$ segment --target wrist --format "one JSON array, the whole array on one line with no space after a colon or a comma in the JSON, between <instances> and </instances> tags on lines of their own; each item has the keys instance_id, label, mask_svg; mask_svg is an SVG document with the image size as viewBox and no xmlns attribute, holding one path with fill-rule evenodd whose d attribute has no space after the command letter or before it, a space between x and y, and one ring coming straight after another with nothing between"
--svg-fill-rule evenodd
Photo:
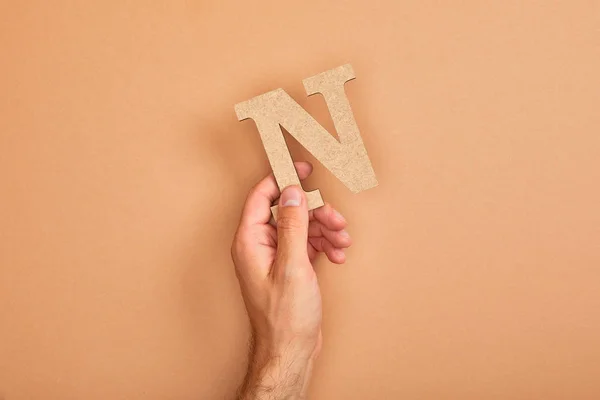
<instances>
[{"instance_id":1,"label":"wrist","mask_svg":"<svg viewBox=\"0 0 600 400\"><path fill-rule=\"evenodd\" d=\"M301 366L317 358L319 346L319 338L312 339L296 337L291 339L290 337L280 340L259 336L255 336L253 343L253 349L252 354L259 360L283 360L291 363L293 361L295 365Z\"/></svg>"},{"instance_id":2,"label":"wrist","mask_svg":"<svg viewBox=\"0 0 600 400\"><path fill-rule=\"evenodd\" d=\"M253 350L250 356L247 375L241 390L240 400L255 400L276 398L295 399L304 399L308 383L312 370L313 358L300 348L293 346L289 346L282 350L259 342L254 344Z\"/></svg>"}]
</instances>

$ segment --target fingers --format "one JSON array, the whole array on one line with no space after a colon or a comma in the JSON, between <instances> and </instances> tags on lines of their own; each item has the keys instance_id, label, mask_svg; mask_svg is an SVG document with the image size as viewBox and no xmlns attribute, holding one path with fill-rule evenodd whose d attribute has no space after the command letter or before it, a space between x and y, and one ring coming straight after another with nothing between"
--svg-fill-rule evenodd
<instances>
[{"instance_id":1,"label":"fingers","mask_svg":"<svg viewBox=\"0 0 600 400\"><path fill-rule=\"evenodd\" d=\"M278 244L277 253L277 257L285 269L290 264L299 264L308 260L307 248L308 230L308 215L306 199L304 192L299 186L291 186L284 189L280 198L277 221Z\"/></svg>"},{"instance_id":2,"label":"fingers","mask_svg":"<svg viewBox=\"0 0 600 400\"><path fill-rule=\"evenodd\" d=\"M242 214L241 220L241 224L251 225L256 224L263 224L268 223L271 216L270 207L279 195L279 190L273 174L270 174L255 185L251 190L246 200ZM312 165L307 162L296 162L294 163L299 179L306 179L312 172Z\"/></svg>"},{"instance_id":3,"label":"fingers","mask_svg":"<svg viewBox=\"0 0 600 400\"><path fill-rule=\"evenodd\" d=\"M335 231L327 228L320 222L315 220L310 222L308 232L308 237L324 237L328 241L335 247L340 249L349 247L351 244L351 239L349 235L345 230L341 230Z\"/></svg>"},{"instance_id":4,"label":"fingers","mask_svg":"<svg viewBox=\"0 0 600 400\"><path fill-rule=\"evenodd\" d=\"M349 247L352 243L350 236L345 230L333 230L328 228L321 222L315 219L309 223L309 243L315 251L324 252L331 262L340 264L345 262L345 255L343 249ZM337 226L341 226L339 223Z\"/></svg>"},{"instance_id":5,"label":"fingers","mask_svg":"<svg viewBox=\"0 0 600 400\"><path fill-rule=\"evenodd\" d=\"M312 237L308 239L310 243L314 248L317 251L325 253L329 260L334 263L339 264L343 264L346 259L344 251L342 249L334 247L328 240L323 237Z\"/></svg>"},{"instance_id":6,"label":"fingers","mask_svg":"<svg viewBox=\"0 0 600 400\"><path fill-rule=\"evenodd\" d=\"M324 206L314 210L312 216L313 219L312 224L316 224L309 232L315 234L309 240L312 245L317 251L324 252L330 261L337 264L343 264L346 259L345 254L343 249L351 246L351 240L344 229L347 223L344 217L329 204L325 204Z\"/></svg>"},{"instance_id":7,"label":"fingers","mask_svg":"<svg viewBox=\"0 0 600 400\"><path fill-rule=\"evenodd\" d=\"M347 224L345 218L329 204L327 202L324 206L319 208L312 211L313 218L323 224L327 228L334 231L338 231L345 228Z\"/></svg>"}]
</instances>

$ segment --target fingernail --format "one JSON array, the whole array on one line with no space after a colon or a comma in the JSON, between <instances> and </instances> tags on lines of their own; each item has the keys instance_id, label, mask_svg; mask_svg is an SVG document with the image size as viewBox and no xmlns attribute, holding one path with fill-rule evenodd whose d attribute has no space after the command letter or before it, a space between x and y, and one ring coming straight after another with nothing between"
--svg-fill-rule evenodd
<instances>
[{"instance_id":1,"label":"fingernail","mask_svg":"<svg viewBox=\"0 0 600 400\"><path fill-rule=\"evenodd\" d=\"M286 207L290 206L295 207L300 206L301 202L301 197L300 188L292 186L284 189L284 190L281 196L280 203L282 206Z\"/></svg>"},{"instance_id":2,"label":"fingernail","mask_svg":"<svg viewBox=\"0 0 600 400\"><path fill-rule=\"evenodd\" d=\"M350 237L349 233L345 230L341 230L339 234L344 238L346 238L346 239Z\"/></svg>"},{"instance_id":3,"label":"fingernail","mask_svg":"<svg viewBox=\"0 0 600 400\"><path fill-rule=\"evenodd\" d=\"M337 261L340 262L344 262L345 260L345 252L341 249L337 249L333 251L338 259Z\"/></svg>"},{"instance_id":4,"label":"fingernail","mask_svg":"<svg viewBox=\"0 0 600 400\"><path fill-rule=\"evenodd\" d=\"M337 220L338 219L340 221L344 222L345 220L345 218L336 210L334 210L334 214Z\"/></svg>"}]
</instances>

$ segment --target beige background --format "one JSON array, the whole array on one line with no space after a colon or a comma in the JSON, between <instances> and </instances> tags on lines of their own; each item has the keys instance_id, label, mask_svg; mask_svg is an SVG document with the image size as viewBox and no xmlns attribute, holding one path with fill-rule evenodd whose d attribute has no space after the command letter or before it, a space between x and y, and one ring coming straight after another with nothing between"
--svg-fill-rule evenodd
<instances>
[{"instance_id":1,"label":"beige background","mask_svg":"<svg viewBox=\"0 0 600 400\"><path fill-rule=\"evenodd\" d=\"M245 370L247 328L245 314L229 256L229 244L246 191L269 167L253 122L237 123L233 104L281 86L329 128L333 127L322 98L305 98L300 80L350 61L358 77L346 89L381 186L354 196L319 164L306 188L317 188L347 216L354 241L347 265L339 268L322 260L317 267L324 297L324 345L311 388L312 399L600 399L600 158L600 3L596 1L315 1L132 2L2 1L0 14L0 399L226 399L232 396ZM296 145L295 158L307 157Z\"/></svg>"}]
</instances>

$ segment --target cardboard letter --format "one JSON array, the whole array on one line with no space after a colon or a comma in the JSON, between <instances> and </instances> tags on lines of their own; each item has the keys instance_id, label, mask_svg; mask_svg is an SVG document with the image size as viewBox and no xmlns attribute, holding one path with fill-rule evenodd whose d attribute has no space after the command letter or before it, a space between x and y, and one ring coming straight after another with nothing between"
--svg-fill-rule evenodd
<instances>
[{"instance_id":1,"label":"cardboard letter","mask_svg":"<svg viewBox=\"0 0 600 400\"><path fill-rule=\"evenodd\" d=\"M303 80L303 84L308 96L319 93L324 97L338 135L339 141L324 128L282 89L273 90L236 105L235 110L240 121L250 118L255 121L280 191L290 185L301 185L295 169L280 126L284 127L290 134L354 193L368 189L377 185L376 177L362 140L344 89L344 83L355 78L352 67L348 64ZM318 208L324 204L319 190L306 192L309 209ZM276 217L276 206L272 206L272 213Z\"/></svg>"}]
</instances>

